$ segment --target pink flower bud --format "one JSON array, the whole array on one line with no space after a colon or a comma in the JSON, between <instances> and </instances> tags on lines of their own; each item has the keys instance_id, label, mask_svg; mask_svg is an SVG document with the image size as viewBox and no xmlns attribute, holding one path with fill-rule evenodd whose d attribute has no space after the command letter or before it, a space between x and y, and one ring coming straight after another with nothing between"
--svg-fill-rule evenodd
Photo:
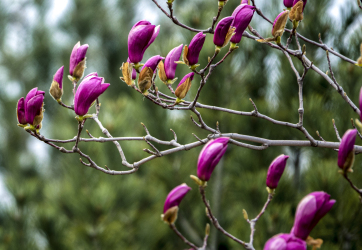
<instances>
[{"instance_id":1,"label":"pink flower bud","mask_svg":"<svg viewBox=\"0 0 362 250\"><path fill-rule=\"evenodd\" d=\"M284 171L286 165L287 159L290 157L282 154L273 160L269 167L266 180L266 184L270 189L274 189L277 188L278 183Z\"/></svg>"}]
</instances>

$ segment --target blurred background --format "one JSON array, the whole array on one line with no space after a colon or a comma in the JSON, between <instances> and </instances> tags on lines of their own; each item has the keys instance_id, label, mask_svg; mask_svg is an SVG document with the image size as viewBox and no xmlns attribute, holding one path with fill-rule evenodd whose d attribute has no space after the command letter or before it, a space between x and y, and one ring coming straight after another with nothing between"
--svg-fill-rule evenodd
<instances>
[{"instance_id":1,"label":"blurred background","mask_svg":"<svg viewBox=\"0 0 362 250\"><path fill-rule=\"evenodd\" d=\"M158 54L165 56L173 48L181 44L188 44L195 34L176 26L149 0L130 1L122 0L0 0L0 249L183 249L187 247L160 219L164 200L168 192L177 185L185 182L194 189L181 202L177 227L186 237L201 246L205 225L208 221L197 187L188 176L196 173L197 159L201 147L156 159L141 166L139 171L129 176L110 176L80 164L78 155L64 154L33 138L17 125L16 101L34 87L45 91L45 115L41 133L50 138L67 139L76 136L77 126L74 113L59 106L48 93L53 75L60 66L65 65L64 92L63 101L69 105L72 100L72 86L67 78L71 50L76 42L89 44L86 74L96 71L112 85L100 98L102 105L100 119L113 136L145 136L141 121L147 126L153 136L163 140L174 139L170 127L177 133L179 142L184 144L196 141L191 132L204 139L207 133L198 129L190 120L190 112L166 111L152 103L120 81L120 67L127 58L127 35L133 24L139 20L146 19L161 27L159 36L146 52L144 60ZM256 226L255 247L261 249L268 238L291 229L297 204L307 193L323 190L338 202L312 231L311 236L325 240L322 249L362 249L362 212L358 196L337 172L337 152L330 149L287 147L273 147L263 151L255 151L230 145L227 152L217 167L207 187L207 197L221 225L232 234L244 240L249 240L250 229L242 214L242 209L246 209L250 217L256 217L267 198L265 187L266 172L271 161L280 154L290 154L286 170L272 202ZM298 123L298 85L287 59L282 53L262 44L243 38L239 49L214 71L199 99L201 103L245 111L254 110L248 99L252 98L261 112L276 119ZM297 30L306 37L316 40L321 32L323 41L344 55L355 60L360 56L359 47L361 40L361 11L355 1L309 0L305 10L305 19ZM351 126L350 119L358 117L343 99L323 78L310 70L304 81L305 128L317 139L316 130L328 141L337 141L331 121L334 117L341 135ZM207 110L200 110L207 124L213 127L219 120L221 132L231 132L273 139L305 140L300 131L275 125L254 117L245 117ZM203 29L210 27L212 17L217 13L217 2L205 0L175 0L174 5L175 14L179 20L192 27ZM331 55L332 64L336 78L352 100L357 104L362 74L361 69ZM101 166L105 165L116 170L126 170L113 143L83 143L79 147ZM240 249L238 245L211 227L208 249ZM120 142L130 163L148 156L142 149L149 147L143 142ZM272 21L284 7L281 0L255 0L258 6ZM323 72L328 70L325 51L306 43L308 56ZM270 36L271 25L255 14L251 24L264 37ZM208 34L199 59L202 66L214 52L212 35ZM357 156L351 179L361 188L362 172L361 157ZM239 0L230 0L223 10L221 17L229 16L238 4ZM103 136L93 121L89 119L84 126L95 136ZM186 100L194 98L200 78L196 75ZM190 71L181 64L176 71L179 79ZM157 78L156 84L162 92L169 93L165 85ZM302 72L300 61L293 59L298 70ZM221 59L228 49L223 49L216 59ZM168 148L155 144L161 151ZM167 7L163 0L159 4Z\"/></svg>"}]
</instances>

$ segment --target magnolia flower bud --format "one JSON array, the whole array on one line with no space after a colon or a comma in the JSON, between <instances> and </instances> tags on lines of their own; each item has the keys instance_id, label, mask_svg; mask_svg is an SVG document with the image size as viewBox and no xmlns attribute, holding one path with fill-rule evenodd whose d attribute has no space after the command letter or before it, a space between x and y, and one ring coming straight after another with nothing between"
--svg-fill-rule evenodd
<instances>
[{"instance_id":1,"label":"magnolia flower bud","mask_svg":"<svg viewBox=\"0 0 362 250\"><path fill-rule=\"evenodd\" d=\"M191 82L192 82L194 76L194 72L191 72L183 77L183 78L178 85L175 91L175 95L177 98L176 102L178 103L179 102L185 97L191 86Z\"/></svg>"},{"instance_id":2,"label":"magnolia flower bud","mask_svg":"<svg viewBox=\"0 0 362 250\"><path fill-rule=\"evenodd\" d=\"M303 10L301 11L304 11L305 6L307 2L307 0L302 0L303 2ZM301 0L294 0L293 2L293 6L298 2Z\"/></svg>"},{"instance_id":3,"label":"magnolia flower bud","mask_svg":"<svg viewBox=\"0 0 362 250\"><path fill-rule=\"evenodd\" d=\"M283 3L285 7L289 8L293 7L293 1L295 0L283 0Z\"/></svg>"},{"instance_id":4,"label":"magnolia flower bud","mask_svg":"<svg viewBox=\"0 0 362 250\"><path fill-rule=\"evenodd\" d=\"M308 236L312 230L314 228L321 218L323 218L332 207L336 201L334 200L330 200L330 195L324 192L321 191L317 192L313 192L303 198L298 205L296 212L294 223L291 233L302 240L306 240Z\"/></svg>"},{"instance_id":5,"label":"magnolia flower bud","mask_svg":"<svg viewBox=\"0 0 362 250\"><path fill-rule=\"evenodd\" d=\"M295 30L298 26L299 25L299 21L302 21L303 19L303 1L301 0L297 2L296 2L289 13L289 18L293 23L293 27Z\"/></svg>"},{"instance_id":6,"label":"magnolia flower bud","mask_svg":"<svg viewBox=\"0 0 362 250\"><path fill-rule=\"evenodd\" d=\"M250 23L252 19L253 15L255 11L255 7L245 4L241 4L236 8L232 14L234 18L233 22L230 26L235 27L235 34L231 37L230 42L235 44L239 43L245 30Z\"/></svg>"},{"instance_id":7,"label":"magnolia flower bud","mask_svg":"<svg viewBox=\"0 0 362 250\"><path fill-rule=\"evenodd\" d=\"M349 129L344 134L340 143L338 154L338 167L345 171L351 171L353 165L354 159L354 147L357 130L355 129Z\"/></svg>"},{"instance_id":8,"label":"magnolia flower bud","mask_svg":"<svg viewBox=\"0 0 362 250\"><path fill-rule=\"evenodd\" d=\"M149 67L143 67L142 70L139 75L138 81L138 85L140 90L144 95L148 95L148 89L151 87L152 83L153 70Z\"/></svg>"},{"instance_id":9,"label":"magnolia flower bud","mask_svg":"<svg viewBox=\"0 0 362 250\"><path fill-rule=\"evenodd\" d=\"M72 80L78 81L83 77L84 71L86 67L86 53L89 46L88 44L80 45L79 41L74 47L71 54L70 59L69 73L72 78Z\"/></svg>"},{"instance_id":10,"label":"magnolia flower bud","mask_svg":"<svg viewBox=\"0 0 362 250\"><path fill-rule=\"evenodd\" d=\"M141 72L145 67L151 68L154 73L160 61L164 59L165 58L158 55L157 55L155 56L154 56L148 59L142 68Z\"/></svg>"},{"instance_id":11,"label":"magnolia flower bud","mask_svg":"<svg viewBox=\"0 0 362 250\"><path fill-rule=\"evenodd\" d=\"M193 68L195 68L198 66L197 64L199 57L199 55L205 41L206 35L201 32L194 36L189 45L190 46L185 45L184 50L183 57L184 63Z\"/></svg>"},{"instance_id":12,"label":"magnolia flower bud","mask_svg":"<svg viewBox=\"0 0 362 250\"><path fill-rule=\"evenodd\" d=\"M273 160L269 167L266 180L266 184L270 189L274 189L277 188L278 183L284 171L286 164L286 163L288 159L290 157L282 154Z\"/></svg>"},{"instance_id":13,"label":"magnolia flower bud","mask_svg":"<svg viewBox=\"0 0 362 250\"><path fill-rule=\"evenodd\" d=\"M43 118L43 111L44 113L43 104L44 96L45 92L40 90L37 89L39 88L33 88L33 89L29 91L26 97L24 102L25 118L26 123L27 123L31 125L29 129L35 130L40 123L41 125L41 122ZM18 110L22 108L21 101L19 100L18 106ZM21 117L22 122L23 122L23 117ZM21 124L25 124L25 123L21 123ZM19 115L18 118L19 120Z\"/></svg>"},{"instance_id":14,"label":"magnolia flower bud","mask_svg":"<svg viewBox=\"0 0 362 250\"><path fill-rule=\"evenodd\" d=\"M17 115L18 123L22 125L26 125L27 124L25 116L25 102L24 97L21 97L18 102L17 105Z\"/></svg>"},{"instance_id":15,"label":"magnolia flower bud","mask_svg":"<svg viewBox=\"0 0 362 250\"><path fill-rule=\"evenodd\" d=\"M64 66L63 66L58 69L53 78L53 81L50 88L49 92L50 94L55 100L60 101L63 94L62 83L64 70Z\"/></svg>"},{"instance_id":16,"label":"magnolia flower bud","mask_svg":"<svg viewBox=\"0 0 362 250\"><path fill-rule=\"evenodd\" d=\"M197 167L197 175L200 179L204 181L208 181L209 180L214 169L226 151L229 138L227 137L222 137L215 139L211 140L206 144L202 150L199 155Z\"/></svg>"},{"instance_id":17,"label":"magnolia flower bud","mask_svg":"<svg viewBox=\"0 0 362 250\"><path fill-rule=\"evenodd\" d=\"M264 250L307 250L306 242L298 238L291 234L278 234L269 239L266 243L263 249Z\"/></svg>"},{"instance_id":18,"label":"magnolia flower bud","mask_svg":"<svg viewBox=\"0 0 362 250\"><path fill-rule=\"evenodd\" d=\"M223 47L227 45L233 35L236 28L234 27L230 27L234 19L233 15L229 17L226 17L220 20L215 29L215 31L213 39L214 44L216 45L218 50Z\"/></svg>"},{"instance_id":19,"label":"magnolia flower bud","mask_svg":"<svg viewBox=\"0 0 362 250\"><path fill-rule=\"evenodd\" d=\"M356 65L362 67L362 42L360 46L360 51L361 55L357 60L357 61Z\"/></svg>"},{"instance_id":20,"label":"magnolia flower bud","mask_svg":"<svg viewBox=\"0 0 362 250\"><path fill-rule=\"evenodd\" d=\"M104 78L100 77L97 76L99 75L95 72L86 76L79 85L76 91L76 93L74 99L74 110L77 115L82 116L86 115L93 102L111 85L108 83L104 83Z\"/></svg>"},{"instance_id":21,"label":"magnolia flower bud","mask_svg":"<svg viewBox=\"0 0 362 250\"><path fill-rule=\"evenodd\" d=\"M176 221L177 217L178 207L180 203L184 197L191 189L191 188L187 186L188 185L184 183L174 188L168 195L165 201L163 212L162 216L161 216L164 221L169 224L173 224Z\"/></svg>"},{"instance_id":22,"label":"magnolia flower bud","mask_svg":"<svg viewBox=\"0 0 362 250\"><path fill-rule=\"evenodd\" d=\"M175 78L175 74L177 66L176 60L177 61L178 61L180 57L182 52L183 44L182 44L177 47L173 48L168 54L165 59L164 67L159 66L159 75L161 80L167 84L172 84L176 79Z\"/></svg>"},{"instance_id":23,"label":"magnolia flower bud","mask_svg":"<svg viewBox=\"0 0 362 250\"><path fill-rule=\"evenodd\" d=\"M159 32L159 26L152 25L151 23L145 20L143 20L136 23L132 28L129 33L128 38L128 50L129 58L131 62L137 64L142 61L145 50L147 49L156 38Z\"/></svg>"}]
</instances>

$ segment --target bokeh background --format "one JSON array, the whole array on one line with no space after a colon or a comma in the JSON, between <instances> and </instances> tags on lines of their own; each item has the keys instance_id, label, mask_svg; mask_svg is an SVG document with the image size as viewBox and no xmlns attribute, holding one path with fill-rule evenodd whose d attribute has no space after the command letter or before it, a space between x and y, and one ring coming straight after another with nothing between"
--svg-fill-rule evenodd
<instances>
[{"instance_id":1,"label":"bokeh background","mask_svg":"<svg viewBox=\"0 0 362 250\"><path fill-rule=\"evenodd\" d=\"M120 81L121 72L119 68L127 58L127 35L133 24L143 18L161 26L159 36L146 52L144 60L156 54L164 56L175 46L188 43L195 34L174 25L148 0L131 1L121 0L0 0L0 243L0 249L183 249L187 247L160 219L164 200L168 192L177 185L186 183L193 188L181 204L177 224L181 233L200 246L208 219L196 186L188 176L196 173L197 156L202 147L166 156L141 165L139 172L128 176L109 176L80 164L78 155L64 154L36 140L16 125L17 121L15 112L17 100L35 86L46 91L45 116L41 133L50 138L67 139L76 136L77 126L74 113L59 106L48 93L53 75L62 64L68 70L70 53L76 41L89 44L86 73L96 71L112 85L100 98L102 105L100 118L113 136L141 136L146 134L139 122L145 123L153 136L165 140L173 139L170 127L177 133L179 142L183 144L196 141L191 132L203 138L208 134L198 129L190 120L190 112L166 111L150 102ZM323 249L362 249L362 212L358 196L337 172L337 152L330 149L287 147L275 147L262 151L255 151L230 145L208 184L207 195L215 214L224 228L237 237L247 240L250 232L248 223L243 219L242 209L246 209L250 217L256 217L266 200L265 181L268 166L275 157L283 153L291 155L274 199L256 226L255 247L261 249L268 238L278 233L290 231L298 201L310 192L322 190L330 194L338 202L312 231L311 236L324 239ZM245 111L253 109L248 99L252 98L261 112L276 119L298 123L298 84L287 60L282 53L262 44L243 38L239 49L216 69L204 89L199 102ZM304 20L299 29L300 33L314 40L321 34L324 41L337 51L355 60L359 57L359 45L361 41L361 12L355 1L310 0L306 6ZM341 97L322 77L310 70L304 82L305 126L316 139L316 129L327 141L337 141L330 119L334 118L341 134L351 126L350 119L358 117ZM213 127L218 120L222 132L231 132L273 139L305 139L300 131L275 125L254 117L245 117L207 110L200 110L206 122ZM196 28L208 28L217 10L217 1L201 0L174 0L175 14L181 21ZM362 70L331 55L335 77L356 104L362 80ZM113 143L80 143L80 147L100 165L106 165L115 170L125 169ZM120 142L130 163L148 156L142 149L149 147L143 142ZM211 227L209 249L240 249L238 245ZM272 20L283 9L282 0L256 0L258 7ZM328 70L325 51L306 43L308 57L324 71ZM255 14L251 24L265 37L270 35L271 25ZM213 53L212 35L208 34L200 58L202 66ZM361 187L362 174L361 157L357 155L352 180ZM63 102L72 103L72 86L65 76ZM230 0L224 9L221 17L229 16L240 1ZM84 126L95 136L103 136L95 123L89 119ZM200 78L196 76L186 100L195 96ZM176 71L179 79L189 71L181 64ZM168 93L167 88L157 79L156 83L160 90ZM301 73L302 68L298 60L292 59ZM161 150L168 147L156 145ZM225 48L217 59L225 53Z\"/></svg>"}]
</instances>

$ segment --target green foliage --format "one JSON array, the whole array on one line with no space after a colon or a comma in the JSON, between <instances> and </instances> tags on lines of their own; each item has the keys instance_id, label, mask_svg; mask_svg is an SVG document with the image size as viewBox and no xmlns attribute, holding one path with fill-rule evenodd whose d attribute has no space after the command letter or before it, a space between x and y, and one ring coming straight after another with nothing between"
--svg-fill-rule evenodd
<instances>
[{"instance_id":1,"label":"green foliage","mask_svg":"<svg viewBox=\"0 0 362 250\"><path fill-rule=\"evenodd\" d=\"M189 112L167 111L153 104L120 81L121 72L119 68L127 58L127 35L133 24L142 18L146 9L157 16L157 24L161 24L160 34L147 51L143 61L155 54L165 55L176 46L189 43L195 33L184 30L172 23L149 1L113 1L79 0L69 1L68 7L56 24L49 23L51 4L47 1L29 1L22 5L0 3L0 113L2 117L0 121L0 165L4 181L11 196L10 203L0 207L0 249L182 249L187 246L160 220L164 200L168 192L177 185L185 182L194 189L181 202L177 226L183 234L197 245L201 245L205 225L208 221L198 190L188 175L196 173L197 157L202 147L166 156L141 165L139 172L128 176L109 176L80 164L78 155L64 154L37 141L16 125L15 107L18 99L35 86L48 92L55 70L64 64L67 73L71 49L78 40L89 45L86 74L95 71L112 85L100 98L101 106L100 119L113 136L145 136L142 121L154 136L162 140L172 140L171 128L177 133L179 142L184 144L196 141L191 132L204 139L207 133L198 129L191 121ZM236 237L247 240L250 233L249 225L243 218L242 209L246 209L250 218L257 215L268 197L265 188L266 171L271 161L282 153L290 155L286 169L272 202L256 227L255 248L260 249L271 236L291 229L297 204L309 192L322 190L330 194L338 202L312 232L312 237L324 239L323 249L360 249L362 245L362 212L358 196L337 172L337 153L331 149L311 148L272 147L260 152L229 145L229 149L217 167L208 185L206 194L221 225ZM248 98L253 98L260 112L276 119L298 123L298 85L285 54L243 37L239 49L214 71L199 99L201 103L245 111L254 110ZM344 7L339 23L329 14L330 0L309 1L305 10L305 18L297 30L309 39L317 40L320 32L324 41L343 54L357 60L361 38L359 18L361 13L354 1ZM318 130L326 141L337 141L331 121L333 117L341 134L351 126L350 119L358 117L345 101L322 77L310 70L304 81L305 126L316 139L314 131ZM265 120L200 109L206 123L213 128L218 120L222 132L237 133L271 139L305 139L301 131L272 124ZM70 139L76 135L77 127L74 113L61 107L46 92L45 103L45 117L42 132L48 138ZM217 10L216 1L174 1L175 14L180 21L195 28L208 28ZM357 104L362 72L359 68L331 55L335 76L353 102ZM101 166L106 165L112 169L122 170L121 159L114 144L81 142L79 147ZM129 162L134 162L149 155L141 150L150 147L143 142L120 142ZM211 227L209 246L213 249L235 249L241 247ZM281 0L254 2L272 21L283 8ZM325 51L306 43L308 57L324 71L328 70ZM266 37L270 35L271 26L255 13L251 25ZM200 57L200 65L205 65L215 49L209 33ZM360 156L356 156L354 171L350 178L361 187L362 172ZM72 99L72 86L64 76L64 102L70 104ZM85 126L94 137L103 136L96 124L90 119ZM239 2L230 0L223 10L221 18L230 15ZM196 93L200 79L196 74L186 99L191 100ZM185 65L178 65L177 75L180 79L189 71ZM162 92L169 93L166 86L157 79L156 84ZM216 59L221 59L228 49L224 48ZM301 63L293 58L298 70L302 71ZM15 31L21 40L12 40ZM29 11L35 11L35 17L29 17ZM169 147L156 145L161 151ZM294 40L291 49L297 49ZM288 37L285 33L282 42ZM84 130L82 136L87 137Z\"/></svg>"}]
</instances>

